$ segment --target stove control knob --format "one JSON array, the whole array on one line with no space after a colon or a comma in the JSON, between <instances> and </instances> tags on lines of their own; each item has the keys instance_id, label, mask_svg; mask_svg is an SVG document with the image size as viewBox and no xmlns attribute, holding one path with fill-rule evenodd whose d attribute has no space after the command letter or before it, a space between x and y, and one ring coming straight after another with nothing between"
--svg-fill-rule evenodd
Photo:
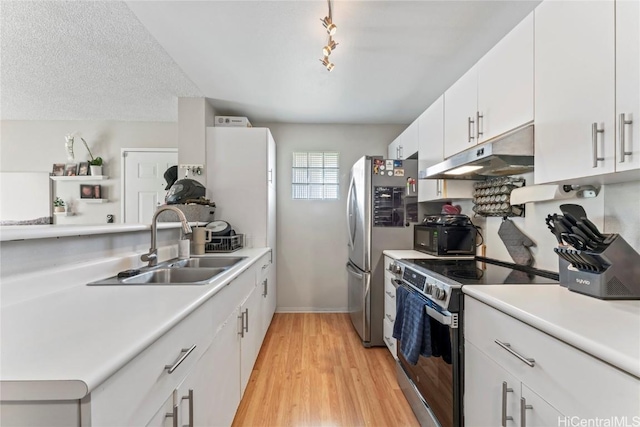
<instances>
[{"instance_id":1,"label":"stove control knob","mask_svg":"<svg viewBox=\"0 0 640 427\"><path fill-rule=\"evenodd\" d=\"M446 296L446 292L442 289L438 287L435 287L432 293L435 298L439 300L445 300Z\"/></svg>"},{"instance_id":2,"label":"stove control knob","mask_svg":"<svg viewBox=\"0 0 640 427\"><path fill-rule=\"evenodd\" d=\"M389 271L395 274L399 274L402 272L400 266L394 263L393 263L389 265Z\"/></svg>"},{"instance_id":3,"label":"stove control knob","mask_svg":"<svg viewBox=\"0 0 640 427\"><path fill-rule=\"evenodd\" d=\"M426 286L425 291L426 289L426 293L431 294L433 290L433 284L429 283L427 283Z\"/></svg>"}]
</instances>

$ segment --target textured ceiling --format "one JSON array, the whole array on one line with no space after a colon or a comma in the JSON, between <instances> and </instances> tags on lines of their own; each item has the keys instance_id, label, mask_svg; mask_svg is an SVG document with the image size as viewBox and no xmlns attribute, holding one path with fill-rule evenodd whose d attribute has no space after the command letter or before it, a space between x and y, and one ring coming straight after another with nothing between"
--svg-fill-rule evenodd
<instances>
[{"instance_id":1,"label":"textured ceiling","mask_svg":"<svg viewBox=\"0 0 640 427\"><path fill-rule=\"evenodd\" d=\"M123 2L41 1L4 1L0 2L1 28L1 72L0 79L2 119L26 120L105 119L122 120L177 121L177 96L202 96L201 92L181 70Z\"/></svg>"},{"instance_id":2,"label":"textured ceiling","mask_svg":"<svg viewBox=\"0 0 640 427\"><path fill-rule=\"evenodd\" d=\"M245 115L255 122L348 123L409 123L540 2L519 0L502 1L333 1L333 17L339 28L335 37L339 45L331 57L337 68L329 74L318 61L327 36L319 20L327 14L327 2L311 0L279 1L134 1L130 2L56 1L1 1L1 108L2 119L100 119L176 121L178 96L206 96L220 114Z\"/></svg>"}]
</instances>

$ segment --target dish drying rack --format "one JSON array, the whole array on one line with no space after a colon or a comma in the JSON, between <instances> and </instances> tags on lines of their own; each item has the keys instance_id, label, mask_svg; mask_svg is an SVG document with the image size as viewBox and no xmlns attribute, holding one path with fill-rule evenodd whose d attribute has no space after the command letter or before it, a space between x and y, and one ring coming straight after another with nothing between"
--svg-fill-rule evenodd
<instances>
[{"instance_id":1,"label":"dish drying rack","mask_svg":"<svg viewBox=\"0 0 640 427\"><path fill-rule=\"evenodd\" d=\"M210 241L205 243L205 253L227 253L236 251L244 247L244 234L238 234L231 236L220 236L212 237Z\"/></svg>"}]
</instances>

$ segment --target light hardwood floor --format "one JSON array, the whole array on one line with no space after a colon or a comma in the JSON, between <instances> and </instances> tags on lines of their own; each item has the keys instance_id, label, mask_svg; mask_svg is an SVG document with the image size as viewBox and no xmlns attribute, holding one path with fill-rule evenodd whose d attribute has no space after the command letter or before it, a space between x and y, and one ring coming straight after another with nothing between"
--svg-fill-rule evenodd
<instances>
[{"instance_id":1,"label":"light hardwood floor","mask_svg":"<svg viewBox=\"0 0 640 427\"><path fill-rule=\"evenodd\" d=\"M233 426L293 426L297 427L316 426L348 427L357 426L420 426L396 381L395 362L387 348L364 348L350 322L348 314L323 313L281 314L277 313L274 317L253 370L248 386L234 420Z\"/></svg>"}]
</instances>

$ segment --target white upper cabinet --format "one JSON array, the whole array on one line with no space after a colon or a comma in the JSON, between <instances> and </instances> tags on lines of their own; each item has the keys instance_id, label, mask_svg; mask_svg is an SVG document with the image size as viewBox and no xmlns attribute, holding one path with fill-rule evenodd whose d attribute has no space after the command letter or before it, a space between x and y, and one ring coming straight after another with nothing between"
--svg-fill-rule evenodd
<instances>
[{"instance_id":1,"label":"white upper cabinet","mask_svg":"<svg viewBox=\"0 0 640 427\"><path fill-rule=\"evenodd\" d=\"M522 21L455 83L445 92L444 135L445 141L443 157L447 158L476 144L533 121L534 117L533 61L534 17L532 13Z\"/></svg>"},{"instance_id":2,"label":"white upper cabinet","mask_svg":"<svg viewBox=\"0 0 640 427\"><path fill-rule=\"evenodd\" d=\"M546 0L535 9L535 184L610 173L615 170L615 62L614 51L615 21L613 1L554 1Z\"/></svg>"},{"instance_id":3,"label":"white upper cabinet","mask_svg":"<svg viewBox=\"0 0 640 427\"><path fill-rule=\"evenodd\" d=\"M534 13L532 12L478 62L478 114L476 118L476 132L477 142L482 142L534 120Z\"/></svg>"},{"instance_id":4,"label":"white upper cabinet","mask_svg":"<svg viewBox=\"0 0 640 427\"><path fill-rule=\"evenodd\" d=\"M445 92L444 97L445 101L444 110L444 157L447 158L476 144L476 129L475 125L477 110L477 66L474 66L468 71Z\"/></svg>"},{"instance_id":5,"label":"white upper cabinet","mask_svg":"<svg viewBox=\"0 0 640 427\"><path fill-rule=\"evenodd\" d=\"M617 136L616 171L622 171L640 168L640 2L636 0L617 0L616 5L616 116Z\"/></svg>"},{"instance_id":6,"label":"white upper cabinet","mask_svg":"<svg viewBox=\"0 0 640 427\"><path fill-rule=\"evenodd\" d=\"M418 164L421 171L439 162L443 161L444 139L444 96L440 96L417 120L419 137ZM471 198L473 190L473 181L432 179L420 179L418 185L418 202L452 199Z\"/></svg>"},{"instance_id":7,"label":"white upper cabinet","mask_svg":"<svg viewBox=\"0 0 640 427\"><path fill-rule=\"evenodd\" d=\"M418 150L418 124L416 120L403 131L388 147L387 159L406 159L415 154Z\"/></svg>"}]
</instances>

